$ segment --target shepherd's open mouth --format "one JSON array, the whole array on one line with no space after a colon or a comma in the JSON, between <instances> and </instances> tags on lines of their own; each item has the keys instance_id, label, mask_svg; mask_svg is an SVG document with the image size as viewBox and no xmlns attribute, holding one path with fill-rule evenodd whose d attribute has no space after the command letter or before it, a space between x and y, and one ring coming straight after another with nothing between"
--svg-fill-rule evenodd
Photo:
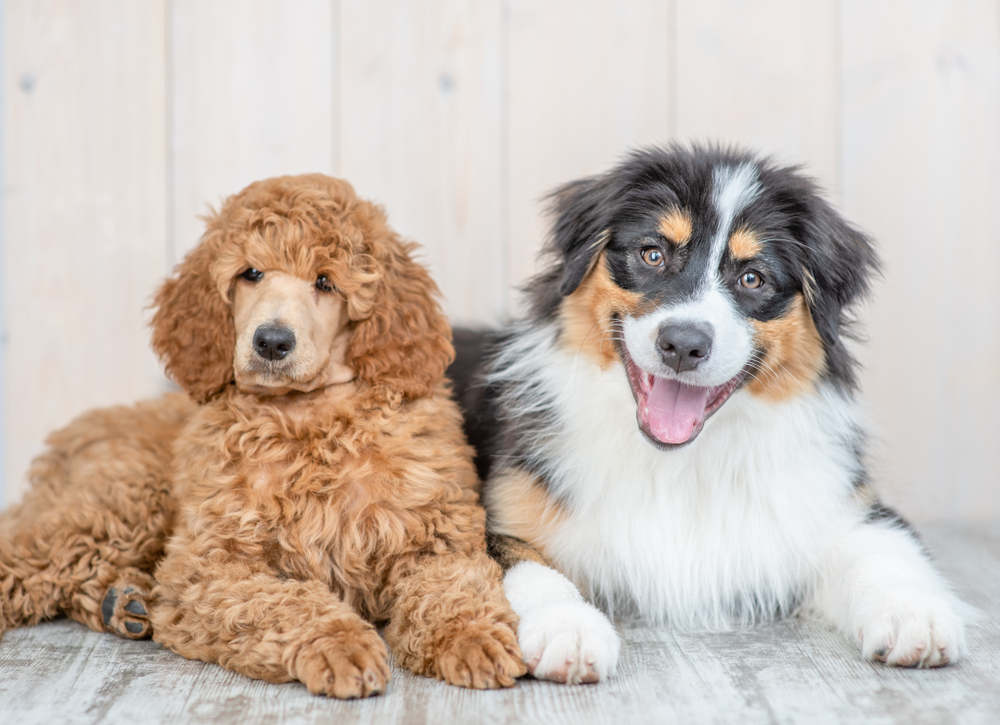
<instances>
[{"instance_id":1,"label":"shepherd's open mouth","mask_svg":"<svg viewBox=\"0 0 1000 725\"><path fill-rule=\"evenodd\" d=\"M622 341L620 349L637 407L637 424L646 437L657 447L668 449L682 446L694 440L702 429L706 420L727 401L734 391L741 387L749 372L745 369L720 386L704 387L688 385L674 379L655 376L639 368L634 362Z\"/></svg>"}]
</instances>

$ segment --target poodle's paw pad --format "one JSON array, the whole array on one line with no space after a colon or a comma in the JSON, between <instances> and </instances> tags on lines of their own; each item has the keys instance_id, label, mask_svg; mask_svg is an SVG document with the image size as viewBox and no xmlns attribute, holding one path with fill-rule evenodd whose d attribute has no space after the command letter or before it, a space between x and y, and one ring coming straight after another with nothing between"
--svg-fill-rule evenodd
<instances>
[{"instance_id":1,"label":"poodle's paw pad","mask_svg":"<svg viewBox=\"0 0 1000 725\"><path fill-rule=\"evenodd\" d=\"M295 660L296 677L314 694L322 694L340 699L353 699L375 695L383 692L390 677L387 648L378 634L372 629L346 631L321 637L302 647Z\"/></svg>"},{"instance_id":2,"label":"poodle's paw pad","mask_svg":"<svg viewBox=\"0 0 1000 725\"><path fill-rule=\"evenodd\" d=\"M580 601L546 604L521 613L518 631L518 639L529 671L534 677L567 684L592 683L605 679L614 674L620 649L620 641L614 626L603 613L588 603Z\"/></svg>"},{"instance_id":3,"label":"poodle's paw pad","mask_svg":"<svg viewBox=\"0 0 1000 725\"><path fill-rule=\"evenodd\" d=\"M513 629L506 624L496 623L480 624L474 622L445 644L435 658L436 675L450 684L475 689L494 689L513 686L516 678L524 675L526 671Z\"/></svg>"},{"instance_id":4,"label":"poodle's paw pad","mask_svg":"<svg viewBox=\"0 0 1000 725\"><path fill-rule=\"evenodd\" d=\"M876 660L895 666L926 668L943 666L960 658L966 651L963 622L944 598L916 593L898 597L894 605L883 608L882 613L872 617L861 626L859 633L863 658Z\"/></svg>"},{"instance_id":5,"label":"poodle's paw pad","mask_svg":"<svg viewBox=\"0 0 1000 725\"><path fill-rule=\"evenodd\" d=\"M153 635L148 603L148 589L136 584L122 584L120 580L108 588L101 606L102 619L106 630L128 639L145 639Z\"/></svg>"}]
</instances>

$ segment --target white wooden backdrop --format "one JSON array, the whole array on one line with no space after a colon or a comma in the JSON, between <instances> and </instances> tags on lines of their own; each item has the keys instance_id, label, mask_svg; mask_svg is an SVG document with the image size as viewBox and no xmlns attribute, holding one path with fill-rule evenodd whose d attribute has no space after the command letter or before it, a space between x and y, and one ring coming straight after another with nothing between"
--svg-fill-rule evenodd
<instances>
[{"instance_id":1,"label":"white wooden backdrop","mask_svg":"<svg viewBox=\"0 0 1000 725\"><path fill-rule=\"evenodd\" d=\"M248 0L0 0L2 31L0 265L0 407L0 468L7 503L20 497L26 465L48 431L86 408L152 396L165 387L145 327L150 292L199 236L199 213L254 179L316 170L348 177L361 193L384 202L397 229L422 243L454 321L497 322L516 307L514 288L530 274L545 228L538 197L557 184L607 168L630 146L674 140L715 139L744 143L807 166L850 218L879 238L888 268L865 317L871 341L865 350L864 398L879 431L880 483L889 500L915 519L1000 519L1000 0Z\"/></svg>"}]
</instances>

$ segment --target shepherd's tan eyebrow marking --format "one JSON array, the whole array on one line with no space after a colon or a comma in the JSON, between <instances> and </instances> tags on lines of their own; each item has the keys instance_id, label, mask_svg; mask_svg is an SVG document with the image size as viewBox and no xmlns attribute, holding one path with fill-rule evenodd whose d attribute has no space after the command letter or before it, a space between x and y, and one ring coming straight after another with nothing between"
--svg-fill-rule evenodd
<instances>
[{"instance_id":1,"label":"shepherd's tan eyebrow marking","mask_svg":"<svg viewBox=\"0 0 1000 725\"><path fill-rule=\"evenodd\" d=\"M690 239L692 232L692 220L689 213L678 209L674 209L660 216L659 219L658 229L669 241L678 246L684 246Z\"/></svg>"},{"instance_id":2,"label":"shepherd's tan eyebrow marking","mask_svg":"<svg viewBox=\"0 0 1000 725\"><path fill-rule=\"evenodd\" d=\"M744 260L748 260L758 255L762 250L762 245L757 235L746 227L742 227L731 234L729 238L729 248L731 255L737 259Z\"/></svg>"}]
</instances>

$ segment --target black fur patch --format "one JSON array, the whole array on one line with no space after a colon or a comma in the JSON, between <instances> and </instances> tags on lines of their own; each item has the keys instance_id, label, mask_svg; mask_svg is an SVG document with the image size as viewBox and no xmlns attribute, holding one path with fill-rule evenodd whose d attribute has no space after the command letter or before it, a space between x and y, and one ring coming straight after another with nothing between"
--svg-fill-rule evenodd
<instances>
[{"instance_id":1,"label":"black fur patch","mask_svg":"<svg viewBox=\"0 0 1000 725\"><path fill-rule=\"evenodd\" d=\"M487 479L491 462L496 453L498 429L497 420L496 391L489 389L483 378L486 361L494 352L499 336L494 332L456 328L453 335L456 357L445 373L453 384L453 397L463 410L465 431L469 443L476 451L475 465L482 481Z\"/></svg>"},{"instance_id":2,"label":"black fur patch","mask_svg":"<svg viewBox=\"0 0 1000 725\"><path fill-rule=\"evenodd\" d=\"M891 523L912 532L912 529L908 522L897 512L892 508L880 502L877 502L869 508L865 519L866 523Z\"/></svg>"},{"instance_id":3,"label":"black fur patch","mask_svg":"<svg viewBox=\"0 0 1000 725\"><path fill-rule=\"evenodd\" d=\"M883 504L877 500L868 510L865 520L866 523L888 523L895 527L907 531L920 546L925 556L932 558L930 551L925 547L923 542L918 534L908 521L892 508Z\"/></svg>"}]
</instances>

